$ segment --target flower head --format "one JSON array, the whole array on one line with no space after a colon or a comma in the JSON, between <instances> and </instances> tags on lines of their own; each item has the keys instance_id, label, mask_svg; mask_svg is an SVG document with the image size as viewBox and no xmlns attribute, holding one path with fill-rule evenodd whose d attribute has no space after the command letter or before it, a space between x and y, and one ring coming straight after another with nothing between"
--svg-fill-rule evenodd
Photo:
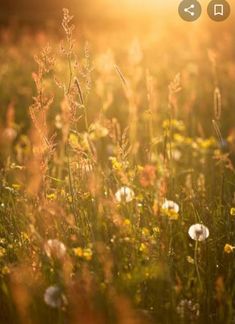
<instances>
[{"instance_id":1,"label":"flower head","mask_svg":"<svg viewBox=\"0 0 235 324\"><path fill-rule=\"evenodd\" d=\"M66 305L67 304L67 300L65 296L62 292L60 288L57 286L49 286L46 290L44 294L44 300L47 305L53 308L60 308Z\"/></svg>"},{"instance_id":2,"label":"flower head","mask_svg":"<svg viewBox=\"0 0 235 324\"><path fill-rule=\"evenodd\" d=\"M83 258L87 261L90 261L91 260L93 255L93 250L92 252L91 248L86 248L82 249L81 247L78 247L73 249L74 254L78 257Z\"/></svg>"},{"instance_id":3,"label":"flower head","mask_svg":"<svg viewBox=\"0 0 235 324\"><path fill-rule=\"evenodd\" d=\"M190 227L188 233L190 237L194 240L198 241L202 241L206 240L209 236L209 229L205 226L202 224L195 224L191 226Z\"/></svg>"},{"instance_id":4,"label":"flower head","mask_svg":"<svg viewBox=\"0 0 235 324\"><path fill-rule=\"evenodd\" d=\"M130 188L126 186L125 187L121 187L115 194L115 197L118 202L131 202L134 198L135 195L133 190Z\"/></svg>"},{"instance_id":5,"label":"flower head","mask_svg":"<svg viewBox=\"0 0 235 324\"><path fill-rule=\"evenodd\" d=\"M230 210L230 214L231 216L235 216L235 208L233 206Z\"/></svg>"},{"instance_id":6,"label":"flower head","mask_svg":"<svg viewBox=\"0 0 235 324\"><path fill-rule=\"evenodd\" d=\"M176 213L180 212L179 211L179 205L173 201L169 200L165 200L162 206L163 211L164 210L168 210L173 211Z\"/></svg>"},{"instance_id":7,"label":"flower head","mask_svg":"<svg viewBox=\"0 0 235 324\"><path fill-rule=\"evenodd\" d=\"M173 201L169 200L165 200L162 206L162 210L163 214L167 216L170 220L177 220L179 216L179 205Z\"/></svg>"},{"instance_id":8,"label":"flower head","mask_svg":"<svg viewBox=\"0 0 235 324\"><path fill-rule=\"evenodd\" d=\"M58 240L56 239L50 239L45 243L44 247L46 255L51 258L61 259L65 256L66 252L66 248L64 244Z\"/></svg>"},{"instance_id":9,"label":"flower head","mask_svg":"<svg viewBox=\"0 0 235 324\"><path fill-rule=\"evenodd\" d=\"M232 253L234 251L235 247L235 246L233 246L229 244L225 244L224 248L224 252L228 254Z\"/></svg>"}]
</instances>

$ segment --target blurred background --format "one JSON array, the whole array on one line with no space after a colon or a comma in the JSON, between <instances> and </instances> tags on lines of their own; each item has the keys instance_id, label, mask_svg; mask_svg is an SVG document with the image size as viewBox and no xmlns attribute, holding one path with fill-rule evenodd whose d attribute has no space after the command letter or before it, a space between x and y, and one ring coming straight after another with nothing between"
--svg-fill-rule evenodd
<instances>
[{"instance_id":1,"label":"blurred background","mask_svg":"<svg viewBox=\"0 0 235 324\"><path fill-rule=\"evenodd\" d=\"M117 1L111 0L54 0L48 1L44 0L40 1L32 0L34 1L24 0L10 0L8 1L1 1L0 21L2 24L6 24L13 20L19 21L22 23L39 24L46 23L46 22L59 20L61 16L61 8L65 7L70 9L75 13L77 18L84 19L89 19L95 22L99 20L110 19L120 19L146 15L150 16L151 14L156 17L162 16L164 10L172 8L179 6L176 0L174 3L168 0L163 2L161 1L145 0L121 0Z\"/></svg>"}]
</instances>

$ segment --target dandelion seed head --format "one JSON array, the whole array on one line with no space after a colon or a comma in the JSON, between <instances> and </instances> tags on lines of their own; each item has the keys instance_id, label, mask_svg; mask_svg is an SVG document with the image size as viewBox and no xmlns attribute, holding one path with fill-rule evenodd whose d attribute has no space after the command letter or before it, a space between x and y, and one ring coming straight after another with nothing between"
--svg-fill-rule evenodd
<instances>
[{"instance_id":1,"label":"dandelion seed head","mask_svg":"<svg viewBox=\"0 0 235 324\"><path fill-rule=\"evenodd\" d=\"M122 187L115 193L115 197L117 201L118 202L131 202L134 198L135 195L133 190L131 188L124 186L126 187Z\"/></svg>"},{"instance_id":2,"label":"dandelion seed head","mask_svg":"<svg viewBox=\"0 0 235 324\"><path fill-rule=\"evenodd\" d=\"M179 211L179 205L173 201L169 200L165 200L162 206L162 209L166 211L172 211L176 213L180 212Z\"/></svg>"},{"instance_id":3,"label":"dandelion seed head","mask_svg":"<svg viewBox=\"0 0 235 324\"><path fill-rule=\"evenodd\" d=\"M61 259L65 256L66 252L66 248L64 244L58 240L56 239L50 239L45 243L44 248L46 255L50 258L54 258Z\"/></svg>"},{"instance_id":4,"label":"dandelion seed head","mask_svg":"<svg viewBox=\"0 0 235 324\"><path fill-rule=\"evenodd\" d=\"M44 302L49 306L53 308L60 308L66 305L67 304L67 300L65 295L62 293L61 289L57 286L49 286L46 290L44 294Z\"/></svg>"},{"instance_id":5,"label":"dandelion seed head","mask_svg":"<svg viewBox=\"0 0 235 324\"><path fill-rule=\"evenodd\" d=\"M202 224L195 224L191 226L190 227L188 233L191 238L192 239L198 241L202 241L206 240L209 236L209 229L205 226Z\"/></svg>"}]
</instances>

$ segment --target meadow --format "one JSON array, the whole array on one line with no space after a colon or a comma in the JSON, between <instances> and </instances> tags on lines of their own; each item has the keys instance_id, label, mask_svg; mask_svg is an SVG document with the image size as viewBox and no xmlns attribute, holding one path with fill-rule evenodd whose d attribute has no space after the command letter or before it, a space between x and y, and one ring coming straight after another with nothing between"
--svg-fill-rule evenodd
<instances>
[{"instance_id":1,"label":"meadow","mask_svg":"<svg viewBox=\"0 0 235 324\"><path fill-rule=\"evenodd\" d=\"M99 26L80 30L69 11L62 9L62 23L57 27L59 32L22 30L20 37L13 28L1 28L0 47L0 323L96 324L111 323L129 324L144 323L235 323L235 113L235 71L233 30L231 20L219 26L205 22L185 28L185 24L157 22L154 28L141 26L134 31L125 24L106 29Z\"/></svg>"}]
</instances>

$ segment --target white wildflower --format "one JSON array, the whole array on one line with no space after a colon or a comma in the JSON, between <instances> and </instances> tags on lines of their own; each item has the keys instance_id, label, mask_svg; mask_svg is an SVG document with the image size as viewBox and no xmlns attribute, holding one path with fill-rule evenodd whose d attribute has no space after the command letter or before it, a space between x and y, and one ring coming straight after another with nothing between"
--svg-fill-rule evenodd
<instances>
[{"instance_id":1,"label":"white wildflower","mask_svg":"<svg viewBox=\"0 0 235 324\"><path fill-rule=\"evenodd\" d=\"M209 236L209 229L205 226L202 224L195 224L191 226L190 227L188 233L190 237L194 240L198 241L202 241L206 240Z\"/></svg>"},{"instance_id":2,"label":"white wildflower","mask_svg":"<svg viewBox=\"0 0 235 324\"><path fill-rule=\"evenodd\" d=\"M162 209L165 211L171 211L177 213L179 212L179 205L173 201L169 200L165 200L162 206Z\"/></svg>"},{"instance_id":3,"label":"white wildflower","mask_svg":"<svg viewBox=\"0 0 235 324\"><path fill-rule=\"evenodd\" d=\"M62 293L61 289L57 286L49 286L46 290L44 294L44 300L47 305L53 308L60 308L66 305L67 304L67 300L65 295Z\"/></svg>"},{"instance_id":4,"label":"white wildflower","mask_svg":"<svg viewBox=\"0 0 235 324\"><path fill-rule=\"evenodd\" d=\"M133 190L128 187L124 186L126 187L122 187L115 193L115 197L118 202L131 202L134 198L135 195Z\"/></svg>"},{"instance_id":5,"label":"white wildflower","mask_svg":"<svg viewBox=\"0 0 235 324\"><path fill-rule=\"evenodd\" d=\"M66 248L64 244L58 240L56 239L49 239L45 244L44 246L45 252L48 257L53 258L61 259L65 256L66 252Z\"/></svg>"}]
</instances>

